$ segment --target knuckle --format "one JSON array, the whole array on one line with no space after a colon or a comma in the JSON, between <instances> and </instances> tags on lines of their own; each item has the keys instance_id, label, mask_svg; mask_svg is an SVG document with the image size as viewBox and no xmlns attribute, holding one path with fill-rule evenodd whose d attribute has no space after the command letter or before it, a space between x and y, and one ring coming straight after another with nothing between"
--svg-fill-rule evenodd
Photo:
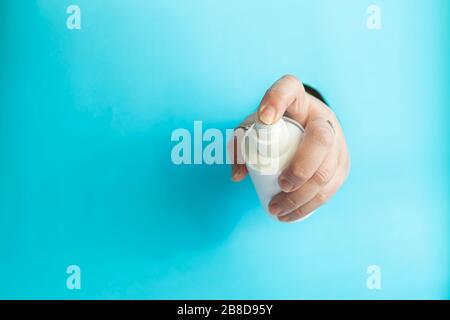
<instances>
[{"instance_id":1,"label":"knuckle","mask_svg":"<svg viewBox=\"0 0 450 320\"><path fill-rule=\"evenodd\" d=\"M317 195L317 199L320 205L321 205L327 202L329 198L328 195L322 192L321 192Z\"/></svg>"},{"instance_id":2,"label":"knuckle","mask_svg":"<svg viewBox=\"0 0 450 320\"><path fill-rule=\"evenodd\" d=\"M305 182L305 181L309 180L310 176L305 170L303 166L300 164L294 163L291 168L291 175L297 180L301 182Z\"/></svg>"},{"instance_id":3,"label":"knuckle","mask_svg":"<svg viewBox=\"0 0 450 320\"><path fill-rule=\"evenodd\" d=\"M291 209L294 208L298 208L299 206L298 201L295 199L296 198L291 196L293 195L287 194L284 197L285 203L287 207Z\"/></svg>"},{"instance_id":4,"label":"knuckle","mask_svg":"<svg viewBox=\"0 0 450 320\"><path fill-rule=\"evenodd\" d=\"M329 170L325 168L319 168L314 174L312 178L318 185L322 186L329 182L332 176L330 170Z\"/></svg>"},{"instance_id":5,"label":"knuckle","mask_svg":"<svg viewBox=\"0 0 450 320\"><path fill-rule=\"evenodd\" d=\"M276 105L279 101L283 101L284 98L285 100L286 94L283 90L275 87L271 87L266 93L266 99L269 103L274 104Z\"/></svg>"},{"instance_id":6,"label":"knuckle","mask_svg":"<svg viewBox=\"0 0 450 320\"><path fill-rule=\"evenodd\" d=\"M292 74L287 74L283 76L283 79L287 80L295 84L296 86L301 87L302 85L301 81L294 75Z\"/></svg>"},{"instance_id":7,"label":"knuckle","mask_svg":"<svg viewBox=\"0 0 450 320\"><path fill-rule=\"evenodd\" d=\"M321 126L316 126L312 128L311 133L312 138L318 143L323 146L329 148L333 144L334 138L334 132L333 132L331 127L327 125L319 125Z\"/></svg>"}]
</instances>

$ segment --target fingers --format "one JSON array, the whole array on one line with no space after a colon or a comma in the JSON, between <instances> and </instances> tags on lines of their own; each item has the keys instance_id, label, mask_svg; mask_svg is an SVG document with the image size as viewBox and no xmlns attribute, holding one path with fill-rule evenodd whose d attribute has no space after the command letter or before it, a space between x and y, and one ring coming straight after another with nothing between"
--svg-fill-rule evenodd
<instances>
[{"instance_id":1,"label":"fingers","mask_svg":"<svg viewBox=\"0 0 450 320\"><path fill-rule=\"evenodd\" d=\"M320 184L330 178L331 162L326 162L324 167L318 170L332 148L335 142L335 133L329 122L323 118L318 118L309 122L306 128L304 137L290 166L280 175L279 182L281 189L285 192L292 192L298 189L313 177L316 182Z\"/></svg>"},{"instance_id":2,"label":"fingers","mask_svg":"<svg viewBox=\"0 0 450 320\"><path fill-rule=\"evenodd\" d=\"M237 129L228 144L228 153L231 159L231 166L232 170L231 175L231 181L238 182L244 179L247 174L247 168L242 159L241 151L238 146L239 146L244 135L243 129Z\"/></svg>"},{"instance_id":3,"label":"fingers","mask_svg":"<svg viewBox=\"0 0 450 320\"><path fill-rule=\"evenodd\" d=\"M269 207L269 211L273 214L280 216L286 215L310 201L331 181L336 173L338 166L338 156L339 150L336 143L332 150L318 169L307 182L296 191L287 193L282 192L275 196L270 203Z\"/></svg>"},{"instance_id":4,"label":"fingers","mask_svg":"<svg viewBox=\"0 0 450 320\"><path fill-rule=\"evenodd\" d=\"M259 120L267 124L272 124L277 121L286 113L292 118L303 125L306 120L308 112L307 109L308 108L307 97L305 90L301 82L295 77L291 75L286 75L273 84L272 87L267 90L260 104L258 111Z\"/></svg>"},{"instance_id":5,"label":"fingers","mask_svg":"<svg viewBox=\"0 0 450 320\"><path fill-rule=\"evenodd\" d=\"M345 180L348 172L344 165L336 174L333 178L315 197L292 212L286 215L278 217L278 220L282 222L293 222L297 220L302 219L327 202L337 191L341 186Z\"/></svg>"},{"instance_id":6,"label":"fingers","mask_svg":"<svg viewBox=\"0 0 450 320\"><path fill-rule=\"evenodd\" d=\"M289 167L284 170L278 181L283 192L274 197L269 206L269 210L278 217L279 221L288 222L304 218L334 195L343 183L349 171L349 158L344 136L340 125L333 112L322 102L306 93L302 83L293 76L287 75L278 80L264 95L257 113L259 120L267 124L272 124L285 115L295 120L305 127L305 134Z\"/></svg>"},{"instance_id":7,"label":"fingers","mask_svg":"<svg viewBox=\"0 0 450 320\"><path fill-rule=\"evenodd\" d=\"M246 166L242 164L233 164L232 167L231 180L235 182L239 182L243 180L247 174L248 172Z\"/></svg>"},{"instance_id":8,"label":"fingers","mask_svg":"<svg viewBox=\"0 0 450 320\"><path fill-rule=\"evenodd\" d=\"M271 124L279 120L285 113L292 118L302 124L304 124L308 114L306 101L307 97L302 83L295 77L291 75L286 75L273 84L271 88L267 91L262 100L257 115L259 119L267 124ZM245 165L238 161L232 161L232 181L241 181L246 175L248 171ZM239 155L240 151L236 147L239 143L233 138L228 147L230 148L229 153L235 157ZM243 123L250 121L254 122L256 114L252 114ZM237 130L236 132L243 130Z\"/></svg>"}]
</instances>

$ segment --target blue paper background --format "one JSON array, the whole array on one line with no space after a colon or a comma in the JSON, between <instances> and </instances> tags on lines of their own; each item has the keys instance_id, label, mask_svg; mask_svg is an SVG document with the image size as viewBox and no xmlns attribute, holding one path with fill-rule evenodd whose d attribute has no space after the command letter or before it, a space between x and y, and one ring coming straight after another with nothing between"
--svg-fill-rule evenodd
<instances>
[{"instance_id":1,"label":"blue paper background","mask_svg":"<svg viewBox=\"0 0 450 320\"><path fill-rule=\"evenodd\" d=\"M348 298L369 299L408 298L445 299L450 297L449 138L449 1L375 1L382 8L382 29L377 31L366 29L366 10L372 1L319 1L101 0L10 0L0 2L0 298ZM320 89L338 115L346 132L352 158L352 170L349 180L336 197L305 223L289 225L275 223L264 214L249 181L236 185L230 183L228 166L175 166L170 162L171 132L180 127L192 129L194 120L202 120L205 127L231 128L255 108L267 87L284 73L293 73ZM82 290L71 291L66 288L66 266L78 264L82 271ZM66 28L66 9L72 3L82 7L82 29L71 31ZM366 268L373 263L382 269L382 290L371 291L366 288Z\"/></svg>"}]
</instances>

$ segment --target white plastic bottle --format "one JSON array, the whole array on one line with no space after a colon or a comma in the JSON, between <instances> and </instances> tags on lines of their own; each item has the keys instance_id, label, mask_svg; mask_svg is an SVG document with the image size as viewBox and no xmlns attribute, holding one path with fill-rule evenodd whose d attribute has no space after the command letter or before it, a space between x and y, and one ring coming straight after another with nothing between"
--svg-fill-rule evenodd
<instances>
[{"instance_id":1,"label":"white plastic bottle","mask_svg":"<svg viewBox=\"0 0 450 320\"><path fill-rule=\"evenodd\" d=\"M289 165L298 148L304 133L303 127L295 121L287 117L284 117L272 125L265 125L257 120L246 132L241 144L241 151L249 173L261 203L267 212L270 201L274 196L282 191L278 183L278 179L283 170Z\"/></svg>"}]
</instances>

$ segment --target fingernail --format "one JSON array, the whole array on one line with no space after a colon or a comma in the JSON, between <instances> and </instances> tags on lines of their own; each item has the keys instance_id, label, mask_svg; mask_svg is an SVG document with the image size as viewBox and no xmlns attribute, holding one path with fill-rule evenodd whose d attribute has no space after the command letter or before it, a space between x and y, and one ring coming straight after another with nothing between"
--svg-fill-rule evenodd
<instances>
[{"instance_id":1,"label":"fingernail","mask_svg":"<svg viewBox=\"0 0 450 320\"><path fill-rule=\"evenodd\" d=\"M259 119L266 124L271 124L274 122L276 115L276 111L274 107L270 106L263 106L260 110L259 115Z\"/></svg>"},{"instance_id":2,"label":"fingernail","mask_svg":"<svg viewBox=\"0 0 450 320\"><path fill-rule=\"evenodd\" d=\"M274 215L278 215L282 212L282 208L277 204L279 203L273 202L269 205L269 211Z\"/></svg>"},{"instance_id":3,"label":"fingernail","mask_svg":"<svg viewBox=\"0 0 450 320\"><path fill-rule=\"evenodd\" d=\"M287 215L278 217L278 220L282 222L290 222L290 220L289 216L285 216Z\"/></svg>"},{"instance_id":4,"label":"fingernail","mask_svg":"<svg viewBox=\"0 0 450 320\"><path fill-rule=\"evenodd\" d=\"M237 178L240 172L240 167L237 166L233 166L231 178L233 181Z\"/></svg>"},{"instance_id":5,"label":"fingernail","mask_svg":"<svg viewBox=\"0 0 450 320\"><path fill-rule=\"evenodd\" d=\"M292 183L285 178L281 178L279 183L281 188L284 192L290 192L294 187Z\"/></svg>"}]
</instances>

